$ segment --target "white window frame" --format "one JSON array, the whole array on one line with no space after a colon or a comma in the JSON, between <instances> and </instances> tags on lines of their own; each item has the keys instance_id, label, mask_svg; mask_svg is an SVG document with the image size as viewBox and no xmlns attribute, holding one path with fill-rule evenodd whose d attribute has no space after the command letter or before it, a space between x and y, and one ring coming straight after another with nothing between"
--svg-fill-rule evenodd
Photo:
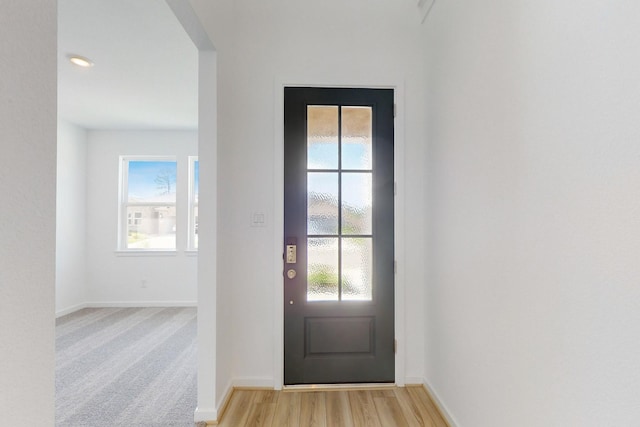
<instances>
[{"instance_id":1,"label":"white window frame","mask_svg":"<svg viewBox=\"0 0 640 427\"><path fill-rule=\"evenodd\" d=\"M188 209L188 237L187 250L193 252L197 252L198 248L195 243L196 231L196 227L198 226L198 222L195 218L195 211L199 203L195 196L195 163L199 161L198 156L188 156L189 170L189 186Z\"/></svg>"},{"instance_id":2,"label":"white window frame","mask_svg":"<svg viewBox=\"0 0 640 427\"><path fill-rule=\"evenodd\" d=\"M134 203L128 202L128 181L129 162L134 161L167 161L176 163L176 170L178 167L178 161L177 156L134 156L128 155L119 157L120 171L119 211L117 252L128 253L176 253L178 241L176 237L176 245L173 249L165 248L128 248L127 243L128 239L127 235L129 220L127 213L128 208L137 206L144 207L156 207L172 206L177 210L177 204L178 190L176 181L176 201L172 202L156 202ZM133 217L130 220L135 221Z\"/></svg>"}]
</instances>

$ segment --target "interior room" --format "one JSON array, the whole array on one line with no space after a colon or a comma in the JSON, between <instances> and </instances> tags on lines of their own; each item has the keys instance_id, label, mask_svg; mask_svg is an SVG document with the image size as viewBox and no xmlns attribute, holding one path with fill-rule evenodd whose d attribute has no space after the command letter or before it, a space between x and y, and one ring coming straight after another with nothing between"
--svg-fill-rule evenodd
<instances>
[{"instance_id":1,"label":"interior room","mask_svg":"<svg viewBox=\"0 0 640 427\"><path fill-rule=\"evenodd\" d=\"M192 420L196 402L196 353L198 163L197 49L167 3L163 1L64 1L58 1L58 101L56 249L56 426L90 425L95 426L163 422L167 425Z\"/></svg>"},{"instance_id":2,"label":"interior room","mask_svg":"<svg viewBox=\"0 0 640 427\"><path fill-rule=\"evenodd\" d=\"M196 305L197 297L196 281L197 253L188 246L187 233L176 232L171 251L134 251L118 237L120 215L122 157L131 156L141 161L171 156L178 163L172 181L178 187L173 200L177 209L186 211L189 178L188 156L197 156L197 89L197 50L167 4L159 1L120 2L60 0L58 4L58 114L57 250L56 313L59 316L86 306L140 306L154 303ZM75 66L69 59L75 55L86 56L93 64L88 67ZM177 231L188 230L187 216L178 216Z\"/></svg>"},{"instance_id":3,"label":"interior room","mask_svg":"<svg viewBox=\"0 0 640 427\"><path fill-rule=\"evenodd\" d=\"M110 80L107 92L129 94L117 109L105 108L113 125L73 122L63 114L66 96L57 89L70 53L88 56L95 64L87 71L100 73L104 62L81 51L91 40L77 40L67 53L57 9L66 2L79 12L85 1L3 2L0 18L0 140L4 151L0 159L0 236L0 414L7 425L55 425L55 319L87 307L198 306L197 402L194 422L217 421L234 389L286 390L285 313L290 310L283 275L285 224L285 87L392 89L393 93L394 188L393 385L423 387L451 427L637 425L640 420L640 309L638 221L640 88L637 83L640 6L631 1L466 1L426 0L326 1L166 0L162 16L136 1L144 18L135 18L143 34L129 35L120 27L111 28L113 41L149 52L189 54L196 78L180 77L178 92L160 94L153 89L171 87L160 76L179 64L145 65L132 56L128 72L143 80L126 89L124 79ZM143 239L127 235L139 218L122 203L121 166L141 159L123 156L177 157L176 182L184 183L183 200L176 199L176 231L176 251L171 256L143 256L118 253ZM190 216L189 166L196 155L200 166L196 255L191 245L196 228ZM168 103L192 115L184 121L173 111L159 118L165 127L152 127L149 112ZM188 49L163 40L165 30L180 34ZM189 90L198 95L196 105L180 105L179 97ZM107 23L105 12L92 21L78 24L89 28ZM115 125L115 121L142 112L141 121ZM89 93L85 72L75 90ZM158 32L145 22L174 24ZM148 108L141 104L143 92L152 95ZM78 113L88 113L88 106L78 105Z\"/></svg>"}]
</instances>

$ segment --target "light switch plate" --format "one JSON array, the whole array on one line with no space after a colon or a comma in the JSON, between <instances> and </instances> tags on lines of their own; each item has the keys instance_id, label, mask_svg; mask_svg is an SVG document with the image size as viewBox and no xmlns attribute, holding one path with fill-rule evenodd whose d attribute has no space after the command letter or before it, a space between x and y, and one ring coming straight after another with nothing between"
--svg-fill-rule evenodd
<instances>
[{"instance_id":1,"label":"light switch plate","mask_svg":"<svg viewBox=\"0 0 640 427\"><path fill-rule=\"evenodd\" d=\"M266 214L263 212L253 212L251 215L251 223L250 223L252 227L265 227L266 225Z\"/></svg>"}]
</instances>

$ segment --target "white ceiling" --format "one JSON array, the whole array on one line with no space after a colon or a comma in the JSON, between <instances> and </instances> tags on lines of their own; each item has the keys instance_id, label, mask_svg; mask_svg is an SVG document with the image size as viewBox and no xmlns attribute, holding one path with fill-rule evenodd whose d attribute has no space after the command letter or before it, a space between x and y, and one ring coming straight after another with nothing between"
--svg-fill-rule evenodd
<instances>
[{"instance_id":1,"label":"white ceiling","mask_svg":"<svg viewBox=\"0 0 640 427\"><path fill-rule=\"evenodd\" d=\"M88 129L197 129L197 50L188 36L164 0L58 0L58 110L60 118ZM66 57L70 54L77 54L90 58L95 64L92 68L83 69L71 64Z\"/></svg>"}]
</instances>

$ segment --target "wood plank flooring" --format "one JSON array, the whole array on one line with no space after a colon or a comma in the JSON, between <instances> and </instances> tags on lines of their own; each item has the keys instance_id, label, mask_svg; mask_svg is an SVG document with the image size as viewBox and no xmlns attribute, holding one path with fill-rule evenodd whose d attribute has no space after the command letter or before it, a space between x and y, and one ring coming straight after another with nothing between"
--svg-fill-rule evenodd
<instances>
[{"instance_id":1,"label":"wood plank flooring","mask_svg":"<svg viewBox=\"0 0 640 427\"><path fill-rule=\"evenodd\" d=\"M257 390L236 389L233 393L218 425L222 427L403 427L449 427L422 385L372 390L289 391Z\"/></svg>"}]
</instances>

